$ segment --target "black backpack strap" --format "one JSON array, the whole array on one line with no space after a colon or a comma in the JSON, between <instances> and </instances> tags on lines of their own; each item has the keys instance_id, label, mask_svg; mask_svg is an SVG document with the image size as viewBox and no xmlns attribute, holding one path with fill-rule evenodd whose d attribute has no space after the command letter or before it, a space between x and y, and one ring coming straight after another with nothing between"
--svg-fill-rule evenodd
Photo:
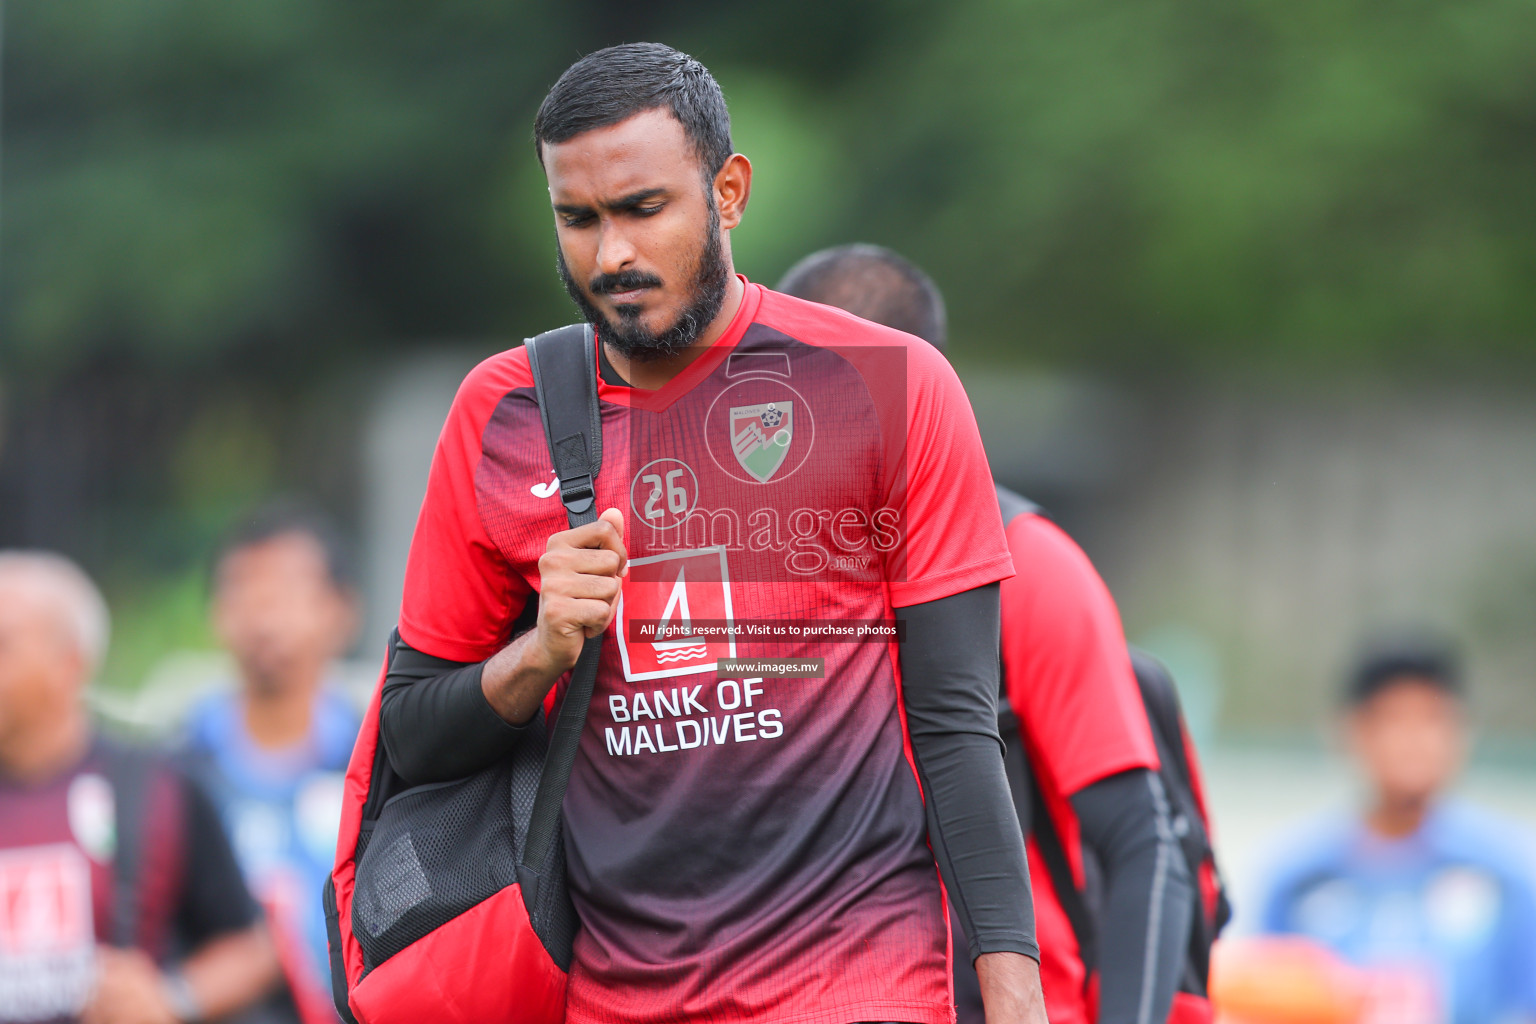
<instances>
[{"instance_id":1,"label":"black backpack strap","mask_svg":"<svg viewBox=\"0 0 1536 1024\"><path fill-rule=\"evenodd\" d=\"M1027 515L1045 516L1045 512L1039 505L1001 485L995 485L996 492L1003 522L1005 526L1020 516Z\"/></svg>"},{"instance_id":2,"label":"black backpack strap","mask_svg":"<svg viewBox=\"0 0 1536 1024\"><path fill-rule=\"evenodd\" d=\"M546 438L571 528L596 521L595 484L602 458L600 407L598 402L595 338L589 325L572 325L537 336L525 342ZM591 700L603 639L601 635L587 638L571 675L556 723L551 730L545 760L529 824L520 873L530 906L539 896L526 890L535 886L559 835L561 808Z\"/></svg>"},{"instance_id":3,"label":"black backpack strap","mask_svg":"<svg viewBox=\"0 0 1536 1024\"><path fill-rule=\"evenodd\" d=\"M595 479L602 462L602 429L596 387L597 368L594 336L589 325L570 325L525 341L547 443L560 485L561 496L572 528L595 520Z\"/></svg>"},{"instance_id":4,"label":"black backpack strap","mask_svg":"<svg viewBox=\"0 0 1536 1024\"><path fill-rule=\"evenodd\" d=\"M1159 771L1175 818L1173 826L1197 893L1197 912L1192 923L1184 990L1204 995L1207 990L1211 945L1231 917L1231 906L1217 866L1207 824L1194 794L1193 774L1184 740L1183 716L1176 686L1166 668L1148 653L1131 648L1132 663L1162 767ZM1217 873L1217 903L1212 921L1206 917L1203 898L1198 897L1200 871L1208 861Z\"/></svg>"},{"instance_id":5,"label":"black backpack strap","mask_svg":"<svg viewBox=\"0 0 1536 1024\"><path fill-rule=\"evenodd\" d=\"M1193 791L1193 777L1184 740L1183 718L1176 688L1170 675L1161 663L1146 653L1131 649L1133 668L1153 736L1161 767L1159 772L1169 799L1174 817L1173 826L1192 876L1196 876L1201 865L1211 853L1207 830Z\"/></svg>"},{"instance_id":6,"label":"black backpack strap","mask_svg":"<svg viewBox=\"0 0 1536 1024\"><path fill-rule=\"evenodd\" d=\"M134 948L137 944L141 918L142 878L145 849L144 821L147 804L147 792L152 772L149 755L105 741L101 747L104 765L112 791L115 837L112 868L113 890L111 943L119 948Z\"/></svg>"},{"instance_id":7,"label":"black backpack strap","mask_svg":"<svg viewBox=\"0 0 1536 1024\"><path fill-rule=\"evenodd\" d=\"M998 724L999 732L1004 748L1004 768L1022 833L1028 837L1033 826L1034 803L1031 799L1034 783L1026 752L1022 742L1018 718L1008 705L1006 695L1000 695L999 701Z\"/></svg>"},{"instance_id":8,"label":"black backpack strap","mask_svg":"<svg viewBox=\"0 0 1536 1024\"><path fill-rule=\"evenodd\" d=\"M999 730L1005 749L1004 764L1015 806L1024 834L1034 838L1037 851L1045 865L1058 900L1077 941L1080 958L1085 967L1084 980L1085 986L1096 968L1096 930L1094 918L1085 896L1073 874L1065 847L1050 816L1035 773L1030 768L1017 717L1009 707L1005 697L1000 699L998 720Z\"/></svg>"},{"instance_id":9,"label":"black backpack strap","mask_svg":"<svg viewBox=\"0 0 1536 1024\"><path fill-rule=\"evenodd\" d=\"M1131 655L1133 669L1161 759L1173 761L1171 765L1181 779L1189 780L1191 775L1183 740L1182 715L1176 688L1167 670L1157 659L1142 651L1132 648Z\"/></svg>"}]
</instances>

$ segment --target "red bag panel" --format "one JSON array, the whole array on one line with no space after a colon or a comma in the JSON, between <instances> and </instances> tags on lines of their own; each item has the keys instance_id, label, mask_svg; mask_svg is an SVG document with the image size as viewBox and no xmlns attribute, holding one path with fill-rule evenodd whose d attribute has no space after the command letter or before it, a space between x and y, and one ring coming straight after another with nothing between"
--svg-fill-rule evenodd
<instances>
[{"instance_id":1,"label":"red bag panel","mask_svg":"<svg viewBox=\"0 0 1536 1024\"><path fill-rule=\"evenodd\" d=\"M514 884L396 954L352 988L348 1003L361 1024L383 1021L419 1020L457 1024L516 1020L525 1024L560 1024L564 1018L567 975L555 965L530 926L519 885Z\"/></svg>"},{"instance_id":2,"label":"red bag panel","mask_svg":"<svg viewBox=\"0 0 1536 1024\"><path fill-rule=\"evenodd\" d=\"M1176 992L1168 1018L1168 1024L1212 1024L1214 1018L1213 1007L1209 1000L1186 992Z\"/></svg>"},{"instance_id":3,"label":"red bag panel","mask_svg":"<svg viewBox=\"0 0 1536 1024\"><path fill-rule=\"evenodd\" d=\"M379 740L379 723L382 689L388 668L387 655L367 709L349 761L345 778L342 809L334 868L338 871L352 862L360 832L363 811L371 784L372 771Z\"/></svg>"},{"instance_id":4,"label":"red bag panel","mask_svg":"<svg viewBox=\"0 0 1536 1024\"><path fill-rule=\"evenodd\" d=\"M388 670L387 653L349 762L344 785L342 812L339 827L336 860L332 875L338 910L338 923L346 975L349 985L355 985L363 970L363 952L352 931L352 903L355 874L355 855L379 737L379 711L383 684Z\"/></svg>"}]
</instances>

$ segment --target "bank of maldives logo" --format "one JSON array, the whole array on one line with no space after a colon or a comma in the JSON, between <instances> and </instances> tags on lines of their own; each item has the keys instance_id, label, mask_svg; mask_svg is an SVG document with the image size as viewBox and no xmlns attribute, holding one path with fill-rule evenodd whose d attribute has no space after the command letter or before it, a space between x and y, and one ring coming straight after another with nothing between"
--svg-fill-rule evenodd
<instances>
[{"instance_id":1,"label":"bank of maldives logo","mask_svg":"<svg viewBox=\"0 0 1536 1024\"><path fill-rule=\"evenodd\" d=\"M719 659L736 657L735 637L728 631L734 615L725 547L711 547L630 559L619 599L617 639L626 680L641 680L715 671Z\"/></svg>"},{"instance_id":2,"label":"bank of maldives logo","mask_svg":"<svg viewBox=\"0 0 1536 1024\"><path fill-rule=\"evenodd\" d=\"M729 425L733 452L737 461L745 471L760 483L767 483L783 464L791 444L794 428L794 402L786 400L729 408Z\"/></svg>"}]
</instances>

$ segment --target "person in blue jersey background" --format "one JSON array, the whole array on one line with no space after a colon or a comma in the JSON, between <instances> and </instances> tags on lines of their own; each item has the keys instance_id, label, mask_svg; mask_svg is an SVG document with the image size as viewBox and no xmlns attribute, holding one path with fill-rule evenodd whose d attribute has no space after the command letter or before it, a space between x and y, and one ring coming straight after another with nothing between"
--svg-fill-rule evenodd
<instances>
[{"instance_id":1,"label":"person in blue jersey background","mask_svg":"<svg viewBox=\"0 0 1536 1024\"><path fill-rule=\"evenodd\" d=\"M279 504L263 508L239 522L222 547L214 565L212 611L216 632L235 662L237 686L223 688L195 705L187 722L182 751L190 769L214 798L251 888L266 909L281 951L293 1016L305 1024L336 1020L330 997L325 925L319 894L334 857L344 773L361 720L354 705L327 681L334 661L353 643L358 623L358 608L345 547L324 518L297 505Z\"/></svg>"},{"instance_id":2,"label":"person in blue jersey background","mask_svg":"<svg viewBox=\"0 0 1536 1024\"><path fill-rule=\"evenodd\" d=\"M1346 735L1365 787L1364 811L1319 821L1286 843L1270 878L1259 927L1269 933L1301 935L1320 942L1369 972L1377 1014L1398 1024L1500 1024L1536 1021L1536 895L1530 839L1514 825L1447 795L1470 744L1459 659L1449 644L1422 638L1378 645L1361 658L1347 685Z\"/></svg>"}]
</instances>

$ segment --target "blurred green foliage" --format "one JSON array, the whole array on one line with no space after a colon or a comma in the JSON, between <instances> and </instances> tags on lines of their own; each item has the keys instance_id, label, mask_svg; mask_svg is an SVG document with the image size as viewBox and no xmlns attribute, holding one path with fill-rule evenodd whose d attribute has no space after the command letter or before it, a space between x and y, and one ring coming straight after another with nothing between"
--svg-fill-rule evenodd
<instances>
[{"instance_id":1,"label":"blurred green foliage","mask_svg":"<svg viewBox=\"0 0 1536 1024\"><path fill-rule=\"evenodd\" d=\"M694 52L714 68L732 102L740 148L757 161L757 197L736 244L743 271L768 282L811 246L857 238L892 244L932 268L948 292L961 345L1105 370L1194 365L1479 367L1529 359L1536 316L1536 6L1516 0L1388 4L1346 0L957 0L945 5L791 0L757 10L700 3L416 3L318 4L294 0L14 0L5 7L4 230L0 280L0 337L12 366L55 372L110 350L173 366L242 358L277 367L447 336L518 337L569 315L550 269L550 231L528 137L532 112L548 84L577 53L626 38L657 37Z\"/></svg>"},{"instance_id":2,"label":"blurred green foliage","mask_svg":"<svg viewBox=\"0 0 1536 1024\"><path fill-rule=\"evenodd\" d=\"M316 3L311 0L10 0L4 4L0 158L0 543L45 543L81 556L123 610L111 676L131 682L158 650L207 642L202 562L236 510L276 490L300 488L354 523L360 410L379 354L454 339L501 345L572 317L553 271L551 220L529 133L534 110L550 83L578 54L625 39L657 38L699 55L725 86L738 144L757 168L752 205L732 241L740 270L768 284L808 250L853 239L890 244L929 268L945 290L961 358L1027 360L1123 377L1203 371L1510 375L1536 360L1536 7L1525 0L1385 3L1351 0L784 0L769 6L605 0Z\"/></svg>"},{"instance_id":3,"label":"blurred green foliage","mask_svg":"<svg viewBox=\"0 0 1536 1024\"><path fill-rule=\"evenodd\" d=\"M149 576L118 570L101 581L113 612L111 643L106 661L99 674L98 687L107 693L120 694L137 689L151 670L170 652L190 650L212 650L216 645L208 609L207 575L197 566L166 576ZM173 723L156 723L160 728L169 728Z\"/></svg>"}]
</instances>

